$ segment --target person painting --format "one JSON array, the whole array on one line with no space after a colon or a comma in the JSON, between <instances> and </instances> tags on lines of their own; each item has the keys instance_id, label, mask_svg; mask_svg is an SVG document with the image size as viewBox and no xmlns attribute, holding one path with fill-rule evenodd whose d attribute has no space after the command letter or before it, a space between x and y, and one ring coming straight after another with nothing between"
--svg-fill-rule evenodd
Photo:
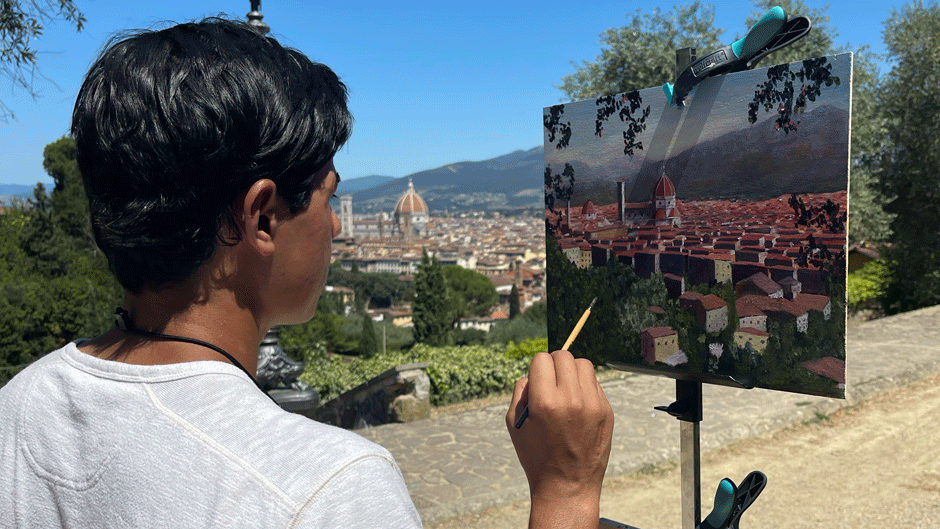
<instances>
[{"instance_id":1,"label":"person painting","mask_svg":"<svg viewBox=\"0 0 940 529\"><path fill-rule=\"evenodd\" d=\"M99 337L73 342L35 362L0 389L0 527L223 527L421 527L421 522L397 465L387 450L353 433L283 411L254 382L259 344L270 327L307 322L313 315L326 281L332 241L341 228L329 202L341 180L332 158L352 134L346 87L330 69L238 22L211 19L118 38L110 43L89 70L76 101L71 128L89 202L94 239L126 293L114 327ZM561 352L535 355L528 378L518 381L507 416L511 437L531 487L531 527L597 527L600 488L610 450L613 415L588 361ZM526 404L532 412L522 429L511 427Z\"/></svg>"}]
</instances>

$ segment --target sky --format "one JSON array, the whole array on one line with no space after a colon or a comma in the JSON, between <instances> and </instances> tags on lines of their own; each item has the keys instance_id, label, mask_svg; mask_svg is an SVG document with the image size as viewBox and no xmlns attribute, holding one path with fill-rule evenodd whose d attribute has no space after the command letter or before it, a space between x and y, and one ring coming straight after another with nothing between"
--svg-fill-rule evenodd
<instances>
[{"instance_id":1,"label":"sky","mask_svg":"<svg viewBox=\"0 0 940 529\"><path fill-rule=\"evenodd\" d=\"M317 3L307 1L263 0L261 10L274 38L331 67L349 87L349 107L355 119L353 136L334 159L343 180L376 174L397 177L458 162L482 160L543 144L542 108L562 101L565 95L557 86L584 60L593 61L600 52L600 34L609 28L623 26L639 6L644 14L658 7L667 13L679 1L649 0L639 3L594 0L574 8L574 3L557 1L391 2L362 1ZM0 124L0 184L53 183L42 167L43 147L68 133L71 109L85 73L108 38L125 29L165 27L168 22L181 22L219 14L243 19L250 8L249 0L148 1L75 0L88 22L80 33L63 20L50 23L35 44L41 77L33 82L37 98L0 76L0 98L16 115ZM828 7L829 25L837 30L836 45L869 45L874 52L883 53L882 29L894 6L900 9L904 2L893 0L839 2ZM722 41L729 43L746 32L745 19L755 8L749 0L722 1L716 10L715 26L726 29ZM807 0L808 7L822 8L825 3Z\"/></svg>"}]
</instances>

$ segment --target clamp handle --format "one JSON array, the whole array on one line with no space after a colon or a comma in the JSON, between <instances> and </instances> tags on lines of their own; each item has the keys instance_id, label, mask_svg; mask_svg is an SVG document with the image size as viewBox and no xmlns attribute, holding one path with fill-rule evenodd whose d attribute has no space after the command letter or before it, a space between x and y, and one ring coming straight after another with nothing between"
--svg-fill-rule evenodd
<instances>
[{"instance_id":1,"label":"clamp handle","mask_svg":"<svg viewBox=\"0 0 940 529\"><path fill-rule=\"evenodd\" d=\"M746 35L732 43L702 57L689 66L677 79L675 85L667 83L662 86L670 105L684 106L684 99L698 83L707 77L751 69L767 55L793 43L806 35L811 28L811 21L805 17L798 17L788 20L781 6L775 6L751 27Z\"/></svg>"}]
</instances>

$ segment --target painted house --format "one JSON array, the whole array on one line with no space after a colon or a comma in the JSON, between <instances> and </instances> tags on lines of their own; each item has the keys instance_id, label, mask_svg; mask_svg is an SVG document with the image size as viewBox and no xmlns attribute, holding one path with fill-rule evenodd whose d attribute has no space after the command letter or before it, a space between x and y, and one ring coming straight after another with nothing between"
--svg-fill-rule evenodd
<instances>
[{"instance_id":1,"label":"painted house","mask_svg":"<svg viewBox=\"0 0 940 529\"><path fill-rule=\"evenodd\" d=\"M793 301L801 293L801 284L796 278L789 276L781 279L778 283L783 289L785 298Z\"/></svg>"},{"instance_id":2,"label":"painted house","mask_svg":"<svg viewBox=\"0 0 940 529\"><path fill-rule=\"evenodd\" d=\"M844 390L845 386L845 364L844 360L839 359L832 357L824 357L818 359L807 361L803 363L803 367L816 374L834 381L840 390Z\"/></svg>"},{"instance_id":3,"label":"painted house","mask_svg":"<svg viewBox=\"0 0 940 529\"><path fill-rule=\"evenodd\" d=\"M749 295L736 299L736 312L739 328L752 328L766 332L767 315L760 308L765 305L762 302L769 299L763 296Z\"/></svg>"},{"instance_id":4,"label":"painted house","mask_svg":"<svg viewBox=\"0 0 940 529\"><path fill-rule=\"evenodd\" d=\"M794 322L798 332L806 333L808 329L808 311L795 303L783 298L776 298L771 300L770 305L762 311L767 315L769 321Z\"/></svg>"},{"instance_id":5,"label":"painted house","mask_svg":"<svg viewBox=\"0 0 940 529\"><path fill-rule=\"evenodd\" d=\"M739 282L735 286L736 297L740 297L746 295L761 295L773 298L783 298L784 294L783 287L774 281L766 273L756 273Z\"/></svg>"},{"instance_id":6,"label":"painted house","mask_svg":"<svg viewBox=\"0 0 940 529\"><path fill-rule=\"evenodd\" d=\"M705 328L706 332L719 332L727 326L728 322L728 310L726 302L721 298L713 294L704 295L694 292L686 292L679 296L680 307L694 314L699 325Z\"/></svg>"},{"instance_id":7,"label":"painted house","mask_svg":"<svg viewBox=\"0 0 940 529\"><path fill-rule=\"evenodd\" d=\"M806 310L816 310L821 312L826 320L830 320L832 309L832 305L831 300L828 296L812 294L803 294L794 300L794 302Z\"/></svg>"},{"instance_id":8,"label":"painted house","mask_svg":"<svg viewBox=\"0 0 940 529\"><path fill-rule=\"evenodd\" d=\"M652 327L644 330L640 335L641 343L641 352L645 360L651 364L663 361L675 353L679 350L677 331L669 327Z\"/></svg>"},{"instance_id":9,"label":"painted house","mask_svg":"<svg viewBox=\"0 0 940 529\"><path fill-rule=\"evenodd\" d=\"M735 331L734 338L735 345L742 348L749 344L754 352L761 354L766 350L769 338L769 335L766 331L751 327L741 327Z\"/></svg>"}]
</instances>

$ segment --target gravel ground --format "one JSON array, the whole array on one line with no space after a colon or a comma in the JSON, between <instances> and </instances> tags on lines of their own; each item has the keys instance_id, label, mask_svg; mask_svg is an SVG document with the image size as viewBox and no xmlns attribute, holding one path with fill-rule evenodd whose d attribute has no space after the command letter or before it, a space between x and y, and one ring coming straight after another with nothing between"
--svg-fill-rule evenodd
<instances>
[{"instance_id":1,"label":"gravel ground","mask_svg":"<svg viewBox=\"0 0 940 529\"><path fill-rule=\"evenodd\" d=\"M940 373L931 373L914 382L888 388L857 403L799 425L768 434L733 442L720 449L702 451L703 518L710 510L715 488L720 479L726 476L739 483L750 470L762 470L768 477L768 486L741 519L741 528L827 528L872 527L915 529L940 527ZM674 529L680 527L680 473L674 460L638 472L606 480L600 515L644 529ZM529 502L525 501L463 516L428 527L495 529L526 526Z\"/></svg>"}]
</instances>

